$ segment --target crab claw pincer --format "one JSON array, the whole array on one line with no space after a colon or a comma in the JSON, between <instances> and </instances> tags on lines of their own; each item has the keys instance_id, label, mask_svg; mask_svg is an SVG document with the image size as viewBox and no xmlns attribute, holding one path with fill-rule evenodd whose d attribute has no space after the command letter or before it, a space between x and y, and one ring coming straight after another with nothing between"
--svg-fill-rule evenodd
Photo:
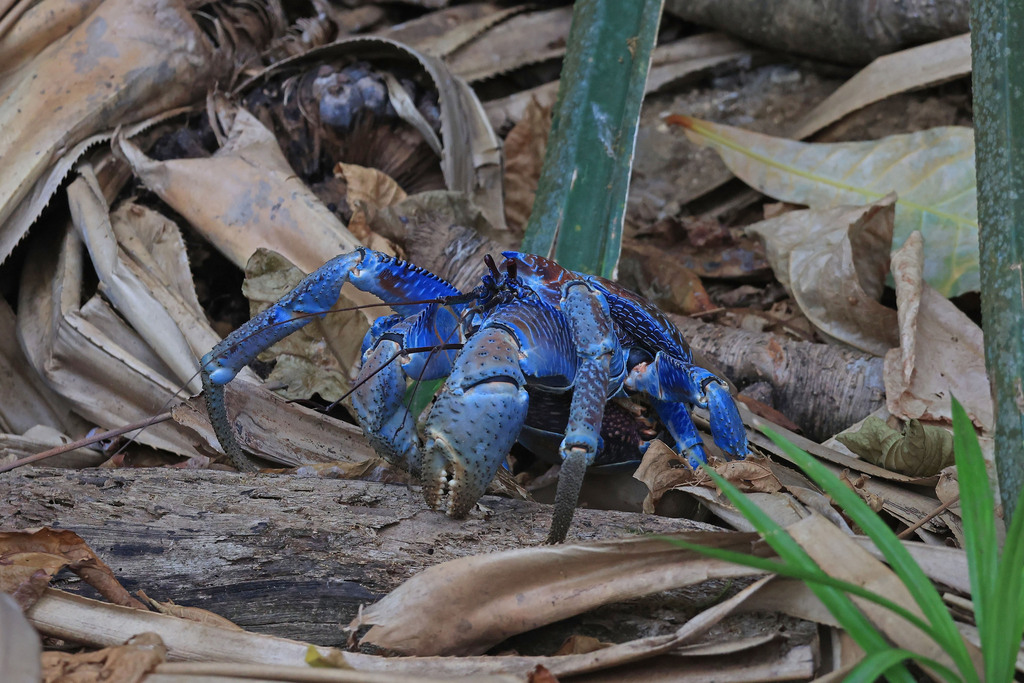
<instances>
[{"instance_id":1,"label":"crab claw pincer","mask_svg":"<svg viewBox=\"0 0 1024 683\"><path fill-rule=\"evenodd\" d=\"M526 417L528 398L524 385L526 381L519 366L518 346L506 329L490 328L481 331L467 342L453 371L431 409L422 429L423 450L420 471L425 499L430 507L444 510L451 518L465 517L484 493L514 443Z\"/></svg>"}]
</instances>

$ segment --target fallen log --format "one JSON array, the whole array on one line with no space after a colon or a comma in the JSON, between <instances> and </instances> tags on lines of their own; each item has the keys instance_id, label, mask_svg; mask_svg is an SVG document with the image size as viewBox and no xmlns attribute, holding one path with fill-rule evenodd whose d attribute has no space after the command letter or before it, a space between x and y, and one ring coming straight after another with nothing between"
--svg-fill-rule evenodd
<instances>
[{"instance_id":1,"label":"fallen log","mask_svg":"<svg viewBox=\"0 0 1024 683\"><path fill-rule=\"evenodd\" d=\"M372 603L419 571L453 558L543 543L550 523L551 506L486 496L467 520L457 521L426 508L418 491L400 485L271 474L245 475L221 471L166 469L95 469L69 470L25 468L0 475L0 528L59 527L77 532L112 569L128 591L143 589L153 599L209 609L252 631L331 645L343 644L346 636L339 628L355 617L361 605ZM713 528L693 521L622 512L578 509L568 540L597 540L637 534ZM603 608L602 619L635 620L636 605ZM55 586L93 598L96 593L73 577L59 580Z\"/></svg>"}]
</instances>

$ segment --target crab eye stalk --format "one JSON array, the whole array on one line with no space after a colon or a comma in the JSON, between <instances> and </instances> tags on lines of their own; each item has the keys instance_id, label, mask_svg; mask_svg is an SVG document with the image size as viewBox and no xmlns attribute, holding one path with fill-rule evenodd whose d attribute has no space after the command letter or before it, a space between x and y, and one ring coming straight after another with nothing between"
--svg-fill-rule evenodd
<instances>
[{"instance_id":1,"label":"crab eye stalk","mask_svg":"<svg viewBox=\"0 0 1024 683\"><path fill-rule=\"evenodd\" d=\"M484 260L492 276L496 280L500 280L500 273L496 266L494 260L490 254L484 254Z\"/></svg>"},{"instance_id":2,"label":"crab eye stalk","mask_svg":"<svg viewBox=\"0 0 1024 683\"><path fill-rule=\"evenodd\" d=\"M514 259L510 258L505 258L505 264L506 272L508 276L509 280L515 281L517 278L517 263Z\"/></svg>"}]
</instances>

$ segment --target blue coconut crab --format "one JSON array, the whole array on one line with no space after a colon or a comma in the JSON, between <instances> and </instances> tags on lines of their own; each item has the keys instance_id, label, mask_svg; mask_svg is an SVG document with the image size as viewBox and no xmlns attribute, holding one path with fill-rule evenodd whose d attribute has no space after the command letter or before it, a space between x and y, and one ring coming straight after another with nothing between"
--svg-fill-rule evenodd
<instances>
[{"instance_id":1,"label":"blue coconut crab","mask_svg":"<svg viewBox=\"0 0 1024 683\"><path fill-rule=\"evenodd\" d=\"M694 468L708 458L689 412L691 406L707 407L714 441L728 456L743 458L748 450L745 430L725 381L692 362L692 354L677 328L652 303L608 280L571 271L538 256L507 251L503 273L488 256L489 272L472 292L464 293L422 268L367 248L338 256L305 278L295 289L227 337L202 358L204 391L211 420L224 451L241 470L253 470L253 463L236 442L226 412L222 387L267 347L332 309L345 282L378 297L395 312L377 319L364 339L362 365L352 399L358 419L376 452L420 479L427 504L458 519L467 515L484 492L516 441L537 443L550 434L527 418L531 399L558 397L568 405L568 419L556 453L562 462L548 543L562 542L568 531L586 468L602 459L601 427L606 405L612 397L639 394L651 405L673 439L675 448ZM419 421L410 418L404 402L408 382L447 378L428 412Z\"/></svg>"}]
</instances>

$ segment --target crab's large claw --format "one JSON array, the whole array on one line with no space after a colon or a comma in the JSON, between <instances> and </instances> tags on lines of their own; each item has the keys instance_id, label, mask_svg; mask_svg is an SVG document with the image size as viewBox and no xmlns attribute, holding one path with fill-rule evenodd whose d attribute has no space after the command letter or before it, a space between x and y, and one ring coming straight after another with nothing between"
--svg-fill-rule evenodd
<instances>
[{"instance_id":1,"label":"crab's large claw","mask_svg":"<svg viewBox=\"0 0 1024 683\"><path fill-rule=\"evenodd\" d=\"M420 470L426 502L433 508L440 508L454 518L465 517L483 494L514 443L526 417L528 401L524 377L519 364L519 346L510 332L500 326L481 330L467 341L444 387L432 407L422 429L423 455Z\"/></svg>"}]
</instances>

